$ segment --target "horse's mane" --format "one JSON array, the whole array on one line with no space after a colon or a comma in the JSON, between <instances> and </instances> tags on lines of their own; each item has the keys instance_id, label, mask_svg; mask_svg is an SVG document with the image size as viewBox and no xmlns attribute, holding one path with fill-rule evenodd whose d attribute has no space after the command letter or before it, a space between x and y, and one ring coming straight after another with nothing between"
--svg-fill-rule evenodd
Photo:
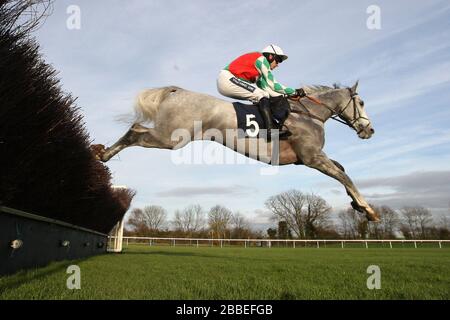
<instances>
[{"instance_id":1,"label":"horse's mane","mask_svg":"<svg viewBox=\"0 0 450 320\"><path fill-rule=\"evenodd\" d=\"M334 84L333 87L322 85L315 85L305 86L304 88L311 93L316 93L316 94L328 92L328 91L337 89L341 89L341 86L338 84Z\"/></svg>"}]
</instances>

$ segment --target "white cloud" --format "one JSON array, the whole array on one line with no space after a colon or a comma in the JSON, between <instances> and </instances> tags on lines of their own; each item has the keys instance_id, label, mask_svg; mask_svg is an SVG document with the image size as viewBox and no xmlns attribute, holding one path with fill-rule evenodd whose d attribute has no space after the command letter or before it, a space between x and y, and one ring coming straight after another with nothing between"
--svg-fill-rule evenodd
<instances>
[{"instance_id":1,"label":"white cloud","mask_svg":"<svg viewBox=\"0 0 450 320\"><path fill-rule=\"evenodd\" d=\"M258 190L244 186L240 185L233 185L231 186L209 186L205 187L201 186L189 187L190 186L183 187L179 187L167 190L160 191L156 192L156 196L161 197L165 197L188 198L194 196L230 196L234 197L245 196Z\"/></svg>"},{"instance_id":2,"label":"white cloud","mask_svg":"<svg viewBox=\"0 0 450 320\"><path fill-rule=\"evenodd\" d=\"M392 190L391 192L375 193L367 195L368 200L373 202L392 206L396 208L404 206L413 206L417 205L440 209L450 208L450 171L421 171L419 172L412 172L406 175L365 179L358 181L359 188L370 190L374 188L386 187Z\"/></svg>"}]
</instances>

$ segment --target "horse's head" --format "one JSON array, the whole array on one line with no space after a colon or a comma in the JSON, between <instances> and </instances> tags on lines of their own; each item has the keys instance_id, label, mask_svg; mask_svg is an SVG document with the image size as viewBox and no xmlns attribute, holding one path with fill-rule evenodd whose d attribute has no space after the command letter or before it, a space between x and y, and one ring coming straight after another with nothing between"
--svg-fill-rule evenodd
<instances>
[{"instance_id":1,"label":"horse's head","mask_svg":"<svg viewBox=\"0 0 450 320\"><path fill-rule=\"evenodd\" d=\"M359 138L364 139L368 139L374 134L374 130L369 119L364 107L364 102L359 96L357 92L358 80L353 87L349 88L341 89L345 91L344 95L345 97L339 106L338 116L357 132Z\"/></svg>"}]
</instances>

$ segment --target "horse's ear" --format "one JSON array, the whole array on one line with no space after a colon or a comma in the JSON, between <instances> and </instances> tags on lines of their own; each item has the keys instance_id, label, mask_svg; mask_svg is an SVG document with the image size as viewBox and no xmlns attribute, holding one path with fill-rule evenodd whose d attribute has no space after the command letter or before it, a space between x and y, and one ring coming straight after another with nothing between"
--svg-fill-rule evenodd
<instances>
[{"instance_id":1,"label":"horse's ear","mask_svg":"<svg viewBox=\"0 0 450 320\"><path fill-rule=\"evenodd\" d=\"M359 80L357 80L353 87L351 89L352 94L355 94L357 92L357 88L359 83Z\"/></svg>"}]
</instances>

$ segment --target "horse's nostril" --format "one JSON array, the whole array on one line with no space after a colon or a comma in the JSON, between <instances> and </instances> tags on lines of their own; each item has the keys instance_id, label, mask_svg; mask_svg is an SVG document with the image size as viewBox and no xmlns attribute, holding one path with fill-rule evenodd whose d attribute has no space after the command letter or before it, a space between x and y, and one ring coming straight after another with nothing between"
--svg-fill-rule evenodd
<instances>
[{"instance_id":1,"label":"horse's nostril","mask_svg":"<svg viewBox=\"0 0 450 320\"><path fill-rule=\"evenodd\" d=\"M375 132L373 128L371 128L370 131L372 134Z\"/></svg>"}]
</instances>

